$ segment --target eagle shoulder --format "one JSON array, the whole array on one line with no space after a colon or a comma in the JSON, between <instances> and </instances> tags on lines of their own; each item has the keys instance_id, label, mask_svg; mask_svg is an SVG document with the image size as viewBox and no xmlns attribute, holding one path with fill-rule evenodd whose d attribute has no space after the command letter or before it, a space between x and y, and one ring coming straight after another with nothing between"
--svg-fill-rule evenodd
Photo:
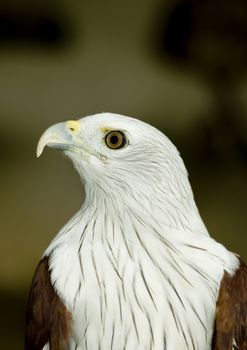
<instances>
[{"instance_id":1,"label":"eagle shoulder","mask_svg":"<svg viewBox=\"0 0 247 350\"><path fill-rule=\"evenodd\" d=\"M215 329L212 350L247 350L247 265L239 258L240 263L238 268L233 276L230 276L226 271L224 274L220 286L217 303Z\"/></svg>"},{"instance_id":2,"label":"eagle shoulder","mask_svg":"<svg viewBox=\"0 0 247 350\"><path fill-rule=\"evenodd\" d=\"M71 315L64 305L52 286L49 269L49 257L44 257L39 263L35 272L32 282L27 305L25 321L25 350L42 350L49 343L49 350L64 350L68 343L70 335L71 325Z\"/></svg>"}]
</instances>

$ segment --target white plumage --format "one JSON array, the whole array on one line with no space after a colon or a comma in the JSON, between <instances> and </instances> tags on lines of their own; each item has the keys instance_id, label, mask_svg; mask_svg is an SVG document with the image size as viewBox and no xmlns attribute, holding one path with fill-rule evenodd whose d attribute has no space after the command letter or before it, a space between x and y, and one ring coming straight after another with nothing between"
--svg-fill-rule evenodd
<instances>
[{"instance_id":1,"label":"white plumage","mask_svg":"<svg viewBox=\"0 0 247 350\"><path fill-rule=\"evenodd\" d=\"M210 350L211 346L218 292L224 270L232 275L238 266L237 258L209 236L196 207L184 164L176 149L166 136L152 126L135 119L109 113L103 113L81 119L77 122L60 123L47 130L39 142L38 154L41 154L45 145L62 149L73 162L85 186L86 198L80 210L58 234L43 255L50 257L50 269L52 282L57 293L72 315L72 331L69 350L164 350ZM115 130L123 132L128 142L124 147L117 149L108 148L105 142L105 134Z\"/></svg>"}]
</instances>

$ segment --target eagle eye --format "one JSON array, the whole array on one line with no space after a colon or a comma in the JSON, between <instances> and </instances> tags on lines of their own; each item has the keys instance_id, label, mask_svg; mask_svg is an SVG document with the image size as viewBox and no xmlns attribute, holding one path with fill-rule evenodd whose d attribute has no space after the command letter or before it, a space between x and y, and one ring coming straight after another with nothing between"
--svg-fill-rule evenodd
<instances>
[{"instance_id":1,"label":"eagle eye","mask_svg":"<svg viewBox=\"0 0 247 350\"><path fill-rule=\"evenodd\" d=\"M118 149L122 148L126 145L127 141L125 134L121 131L110 131L105 137L105 142L108 148L109 147L111 149Z\"/></svg>"}]
</instances>

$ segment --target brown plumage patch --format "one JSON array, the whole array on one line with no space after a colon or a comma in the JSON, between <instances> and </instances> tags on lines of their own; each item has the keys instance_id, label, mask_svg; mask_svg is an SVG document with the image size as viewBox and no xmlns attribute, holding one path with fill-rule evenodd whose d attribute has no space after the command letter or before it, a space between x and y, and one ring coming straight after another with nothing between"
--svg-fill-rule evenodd
<instances>
[{"instance_id":1,"label":"brown plumage patch","mask_svg":"<svg viewBox=\"0 0 247 350\"><path fill-rule=\"evenodd\" d=\"M212 350L247 350L247 267L241 259L240 261L240 266L232 277L225 272L221 282L217 304L215 331L213 342Z\"/></svg>"},{"instance_id":2,"label":"brown plumage patch","mask_svg":"<svg viewBox=\"0 0 247 350\"><path fill-rule=\"evenodd\" d=\"M45 257L40 262L36 270L32 283L28 300L25 323L25 350L42 350L46 343L50 343L50 350L62 350L66 349L70 335L71 319L71 315L62 302L56 293L51 283L49 268L49 258Z\"/></svg>"}]
</instances>

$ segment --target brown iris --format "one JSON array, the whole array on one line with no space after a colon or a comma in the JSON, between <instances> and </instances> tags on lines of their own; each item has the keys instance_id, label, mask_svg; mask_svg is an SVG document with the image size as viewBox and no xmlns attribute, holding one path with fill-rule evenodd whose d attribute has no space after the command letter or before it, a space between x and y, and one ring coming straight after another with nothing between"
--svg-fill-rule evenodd
<instances>
[{"instance_id":1,"label":"brown iris","mask_svg":"<svg viewBox=\"0 0 247 350\"><path fill-rule=\"evenodd\" d=\"M105 142L108 147L112 149L119 149L125 146L127 142L126 137L124 133L120 131L110 131L105 137Z\"/></svg>"}]
</instances>

